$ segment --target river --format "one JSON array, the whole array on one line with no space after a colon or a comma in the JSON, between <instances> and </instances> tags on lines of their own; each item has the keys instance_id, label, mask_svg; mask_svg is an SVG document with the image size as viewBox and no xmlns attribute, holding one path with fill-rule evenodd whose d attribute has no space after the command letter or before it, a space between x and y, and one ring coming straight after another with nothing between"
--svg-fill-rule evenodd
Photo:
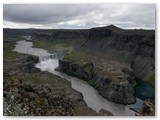
<instances>
[{"instance_id":1,"label":"river","mask_svg":"<svg viewBox=\"0 0 160 120\"><path fill-rule=\"evenodd\" d=\"M114 115L119 116L134 116L135 114L135 112L128 108L136 105L124 106L126 105L117 104L107 100L107 99L102 98L95 89L86 82L80 79L66 75L65 73L62 73L54 70L58 67L58 60L59 58L57 56L58 53L50 53L46 50L38 48L34 48L31 46L33 46L32 42L24 41L26 40L20 40L22 41L18 41L14 50L12 51L16 51L20 53L26 53L24 54L34 55L39 57L39 63L38 63L34 66L38 68L42 71L47 71L55 75L57 75L71 82L71 85L73 89L82 93L84 100L89 107L98 112L99 112L100 109L104 109L109 111L113 113ZM138 105L139 107L142 103L139 99L136 104ZM46 59L43 59L44 58Z\"/></svg>"}]
</instances>

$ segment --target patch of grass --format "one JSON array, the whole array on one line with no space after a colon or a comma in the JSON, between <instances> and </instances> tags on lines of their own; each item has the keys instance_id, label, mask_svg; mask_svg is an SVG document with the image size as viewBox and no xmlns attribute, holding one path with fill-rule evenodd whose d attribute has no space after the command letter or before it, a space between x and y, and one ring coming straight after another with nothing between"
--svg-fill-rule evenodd
<instances>
[{"instance_id":1,"label":"patch of grass","mask_svg":"<svg viewBox=\"0 0 160 120\"><path fill-rule=\"evenodd\" d=\"M41 84L41 80L37 77L30 75L24 76L18 75L14 75L14 77L13 75L11 79L14 81L21 81L22 83L23 84L31 82L34 84Z\"/></svg>"},{"instance_id":2,"label":"patch of grass","mask_svg":"<svg viewBox=\"0 0 160 120\"><path fill-rule=\"evenodd\" d=\"M15 47L16 42L12 41L11 42L9 41L4 41L3 44L3 57L7 59L15 59L19 57L23 56L23 54L13 51L12 51Z\"/></svg>"},{"instance_id":3,"label":"patch of grass","mask_svg":"<svg viewBox=\"0 0 160 120\"><path fill-rule=\"evenodd\" d=\"M75 61L77 59L78 55L76 52L72 52L67 54L66 54L64 58L64 60L73 61Z\"/></svg>"},{"instance_id":4,"label":"patch of grass","mask_svg":"<svg viewBox=\"0 0 160 120\"><path fill-rule=\"evenodd\" d=\"M33 46L36 48L40 48L48 50L50 52L55 51L61 49L68 49L73 46L74 46L74 47L79 45L85 40L80 40L82 39L78 40L57 40L51 41L37 40L33 42Z\"/></svg>"},{"instance_id":5,"label":"patch of grass","mask_svg":"<svg viewBox=\"0 0 160 120\"><path fill-rule=\"evenodd\" d=\"M33 46L37 48L40 48L45 49L49 51L52 51L62 47L66 47L66 45L62 43L56 44L52 42L44 41L35 41L37 42L33 42Z\"/></svg>"},{"instance_id":6,"label":"patch of grass","mask_svg":"<svg viewBox=\"0 0 160 120\"><path fill-rule=\"evenodd\" d=\"M64 56L63 60L67 61L74 62L74 63L79 65L82 66L86 63L89 63L91 60L91 55L90 55L85 51L75 51L70 53L69 53Z\"/></svg>"},{"instance_id":7,"label":"patch of grass","mask_svg":"<svg viewBox=\"0 0 160 120\"><path fill-rule=\"evenodd\" d=\"M48 50L50 52L60 49L69 47L71 46L67 43L62 43L64 42L60 43L62 42L57 42L56 44L56 42L42 41L35 41L34 43L33 41L33 46L36 48L40 48Z\"/></svg>"},{"instance_id":8,"label":"patch of grass","mask_svg":"<svg viewBox=\"0 0 160 120\"><path fill-rule=\"evenodd\" d=\"M93 66L89 65L85 67L84 66L83 70L88 73L91 73L92 67Z\"/></svg>"},{"instance_id":9,"label":"patch of grass","mask_svg":"<svg viewBox=\"0 0 160 120\"><path fill-rule=\"evenodd\" d=\"M22 78L22 82L26 83L30 81L34 83L35 84L36 84L40 83L40 79L34 76L24 76L26 77Z\"/></svg>"}]
</instances>

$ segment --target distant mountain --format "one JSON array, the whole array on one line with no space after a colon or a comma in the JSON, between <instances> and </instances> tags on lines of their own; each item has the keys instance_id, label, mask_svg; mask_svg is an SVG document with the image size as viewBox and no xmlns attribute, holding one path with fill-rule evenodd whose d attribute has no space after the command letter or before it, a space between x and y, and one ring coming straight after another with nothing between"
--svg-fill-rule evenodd
<instances>
[{"instance_id":1,"label":"distant mountain","mask_svg":"<svg viewBox=\"0 0 160 120\"><path fill-rule=\"evenodd\" d=\"M112 25L101 27L91 28L94 29L101 30L99 29L103 30L101 29L106 30L111 30L113 32L123 32L125 30L123 29L111 24Z\"/></svg>"}]
</instances>

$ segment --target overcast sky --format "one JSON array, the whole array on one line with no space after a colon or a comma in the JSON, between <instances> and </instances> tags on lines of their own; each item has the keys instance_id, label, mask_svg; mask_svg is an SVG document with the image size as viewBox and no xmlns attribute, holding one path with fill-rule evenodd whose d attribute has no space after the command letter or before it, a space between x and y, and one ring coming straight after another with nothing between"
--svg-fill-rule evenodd
<instances>
[{"instance_id":1,"label":"overcast sky","mask_svg":"<svg viewBox=\"0 0 160 120\"><path fill-rule=\"evenodd\" d=\"M155 5L151 4L7 4L3 5L3 27L12 28L49 28L53 29L62 28L69 28L73 29L82 28L89 28L101 26L104 26L112 24L116 25L120 27L129 29L132 28L136 28L155 29Z\"/></svg>"}]
</instances>

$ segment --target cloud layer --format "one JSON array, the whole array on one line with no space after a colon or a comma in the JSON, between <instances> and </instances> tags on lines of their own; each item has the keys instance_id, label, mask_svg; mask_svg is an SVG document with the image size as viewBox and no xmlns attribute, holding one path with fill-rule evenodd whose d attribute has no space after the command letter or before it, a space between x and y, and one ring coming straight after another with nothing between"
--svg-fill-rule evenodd
<instances>
[{"instance_id":1,"label":"cloud layer","mask_svg":"<svg viewBox=\"0 0 160 120\"><path fill-rule=\"evenodd\" d=\"M74 28L90 28L99 26L103 26L111 24L114 24L120 27L125 28L143 28L154 29L155 27L155 5L149 4L5 4L3 7L3 21L4 27L19 28Z\"/></svg>"}]
</instances>

